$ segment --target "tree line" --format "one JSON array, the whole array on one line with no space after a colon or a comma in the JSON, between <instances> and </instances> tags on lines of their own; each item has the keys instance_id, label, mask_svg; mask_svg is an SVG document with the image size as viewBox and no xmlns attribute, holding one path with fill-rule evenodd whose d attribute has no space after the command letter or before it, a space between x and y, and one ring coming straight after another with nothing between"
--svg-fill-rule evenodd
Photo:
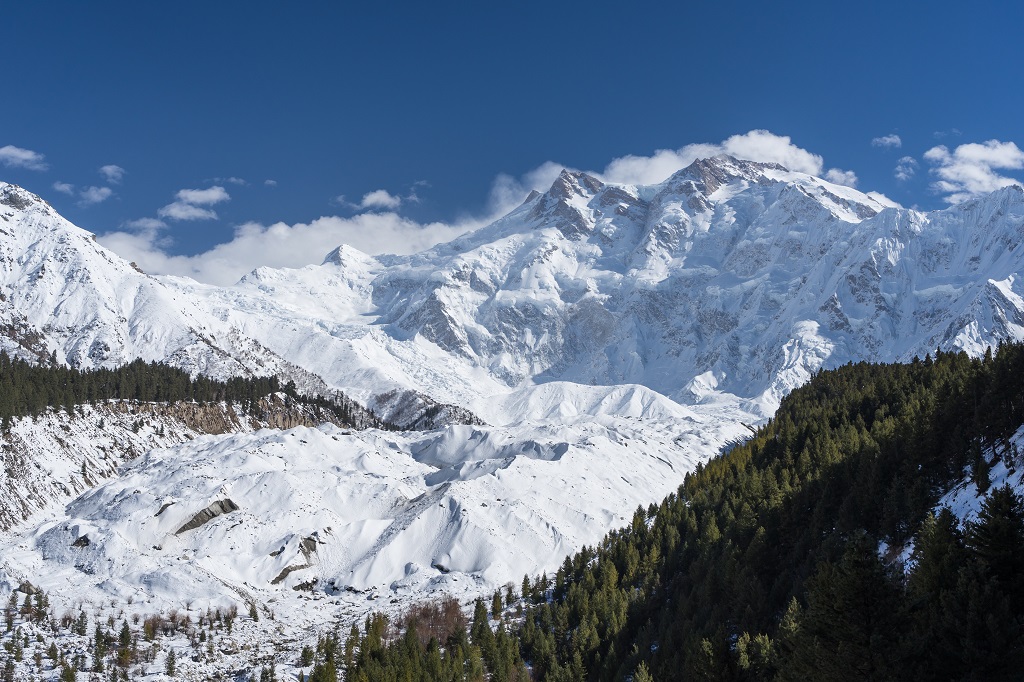
<instances>
[{"instance_id":1,"label":"tree line","mask_svg":"<svg viewBox=\"0 0 1024 682\"><path fill-rule=\"evenodd\" d=\"M300 395L292 381L283 386L277 377L234 377L221 381L200 375L193 378L186 372L163 363L137 360L114 369L103 368L84 370L59 365L55 363L32 364L0 350L0 429L7 431L17 417L38 417L48 409L64 410L71 416L77 406L109 400L125 400L173 403L183 401L202 403L240 403L254 409L259 399L275 393L285 393L290 400L331 411L343 423L360 428L391 428L355 402L340 394L330 398Z\"/></svg>"}]
</instances>

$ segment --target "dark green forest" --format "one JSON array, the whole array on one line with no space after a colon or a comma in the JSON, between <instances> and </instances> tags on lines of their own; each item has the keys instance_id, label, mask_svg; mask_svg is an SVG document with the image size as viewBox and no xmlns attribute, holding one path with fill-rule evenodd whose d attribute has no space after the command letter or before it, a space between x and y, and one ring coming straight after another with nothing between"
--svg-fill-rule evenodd
<instances>
[{"instance_id":1,"label":"dark green forest","mask_svg":"<svg viewBox=\"0 0 1024 682\"><path fill-rule=\"evenodd\" d=\"M165 364L139 360L115 369L80 370L58 365L54 362L47 364L31 364L0 350L0 429L7 431L16 417L39 416L48 409L62 409L73 415L76 406L108 400L123 400L172 403L183 401L202 403L230 402L243 404L254 410L259 399L274 393L283 393L300 404L316 406L331 412L343 423L361 428L390 428L359 405L342 395L329 398L299 395L292 381L283 386L276 377L231 378L222 382L199 375L193 378L183 371Z\"/></svg>"},{"instance_id":2,"label":"dark green forest","mask_svg":"<svg viewBox=\"0 0 1024 682\"><path fill-rule=\"evenodd\" d=\"M980 359L946 351L905 364L853 364L819 373L783 401L775 417L751 438L691 473L675 495L635 513L631 524L567 559L554 576L524 577L521 596L510 588L494 596L490 620L481 601L471 627L453 626L426 637L416 632L423 613L390 627L382 620L369 621L341 643L340 635L307 652L315 680L436 680L482 680L481 661L491 680L635 680L1019 680L1024 658L1024 501L1008 487L992 487L990 472L999 459L1011 470L1023 464L1010 438L1024 422L1024 345L1008 344ZM986 494L978 519L963 526L949 510L932 513L940 497L967 476ZM913 541L909 561L899 553Z\"/></svg>"}]
</instances>

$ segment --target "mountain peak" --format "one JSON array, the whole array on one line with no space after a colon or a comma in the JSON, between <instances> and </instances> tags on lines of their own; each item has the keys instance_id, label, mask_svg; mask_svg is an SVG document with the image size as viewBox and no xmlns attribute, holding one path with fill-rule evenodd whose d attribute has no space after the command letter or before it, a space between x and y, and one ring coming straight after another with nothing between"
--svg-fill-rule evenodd
<instances>
[{"instance_id":1,"label":"mountain peak","mask_svg":"<svg viewBox=\"0 0 1024 682\"><path fill-rule=\"evenodd\" d=\"M558 177L551 186L547 194L555 199L568 200L575 196L591 196L604 187L604 183L592 176L582 171L573 171L563 168Z\"/></svg>"},{"instance_id":2,"label":"mountain peak","mask_svg":"<svg viewBox=\"0 0 1024 682\"><path fill-rule=\"evenodd\" d=\"M35 204L41 204L45 206L46 204L41 198L17 185L3 182L0 182L0 204L20 210L24 210Z\"/></svg>"},{"instance_id":3,"label":"mountain peak","mask_svg":"<svg viewBox=\"0 0 1024 682\"><path fill-rule=\"evenodd\" d=\"M734 180L741 179L756 182L763 180L765 170L787 171L785 167L776 163L764 163L738 159L730 155L723 154L699 159L672 175L667 182L694 181L703 194L709 195L722 186Z\"/></svg>"},{"instance_id":4,"label":"mountain peak","mask_svg":"<svg viewBox=\"0 0 1024 682\"><path fill-rule=\"evenodd\" d=\"M348 244L342 244L326 255L321 265L335 264L333 265L344 265L353 261L360 262L366 262L373 260L371 256Z\"/></svg>"}]
</instances>

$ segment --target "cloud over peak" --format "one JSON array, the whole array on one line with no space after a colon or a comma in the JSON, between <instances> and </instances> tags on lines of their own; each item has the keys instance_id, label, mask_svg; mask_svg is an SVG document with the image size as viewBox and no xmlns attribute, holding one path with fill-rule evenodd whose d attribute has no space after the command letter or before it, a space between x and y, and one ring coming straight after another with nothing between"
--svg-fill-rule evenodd
<instances>
[{"instance_id":1,"label":"cloud over peak","mask_svg":"<svg viewBox=\"0 0 1024 682\"><path fill-rule=\"evenodd\" d=\"M709 143L690 144L676 150L659 149L649 156L629 155L615 159L598 175L605 181L626 184L653 184L661 182L677 171L687 166L697 159L725 154L742 159L768 163L779 163L790 170L821 176L823 169L823 160L821 156L812 153L793 144L790 136L778 135L766 130L759 129L732 136L717 144Z\"/></svg>"},{"instance_id":2,"label":"cloud over peak","mask_svg":"<svg viewBox=\"0 0 1024 682\"><path fill-rule=\"evenodd\" d=\"M855 172L843 170L836 168L832 168L826 172L824 179L835 184L847 186L853 188L857 187L858 178Z\"/></svg>"},{"instance_id":3,"label":"cloud over peak","mask_svg":"<svg viewBox=\"0 0 1024 682\"><path fill-rule=\"evenodd\" d=\"M1024 168L1024 152L1013 142L1004 142L995 139L980 143L967 143L958 146L952 151L944 145L933 147L924 154L924 158L932 165L931 173L939 179L931 186L938 193L943 194L946 202L955 204L1010 185L1021 184L1019 180L998 174L996 170L1015 170Z\"/></svg>"}]
</instances>

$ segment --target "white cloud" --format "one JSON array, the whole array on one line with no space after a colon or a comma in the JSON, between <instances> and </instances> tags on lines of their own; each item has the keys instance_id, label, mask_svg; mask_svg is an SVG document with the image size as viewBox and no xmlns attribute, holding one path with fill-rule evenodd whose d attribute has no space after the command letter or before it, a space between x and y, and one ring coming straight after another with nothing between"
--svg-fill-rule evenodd
<instances>
[{"instance_id":1,"label":"white cloud","mask_svg":"<svg viewBox=\"0 0 1024 682\"><path fill-rule=\"evenodd\" d=\"M215 178L214 181L217 182L222 182L239 186L244 186L249 185L247 181L241 178L232 176L225 178Z\"/></svg>"},{"instance_id":2,"label":"white cloud","mask_svg":"<svg viewBox=\"0 0 1024 682\"><path fill-rule=\"evenodd\" d=\"M489 211L496 215L502 215L520 204L531 190L544 191L548 189L558 176L563 168L562 164L548 161L517 179L509 174L499 174L492 184L488 204Z\"/></svg>"},{"instance_id":3,"label":"white cloud","mask_svg":"<svg viewBox=\"0 0 1024 682\"><path fill-rule=\"evenodd\" d=\"M75 188L73 184L58 181L53 183L53 188L57 191L69 195L74 195L75 191Z\"/></svg>"},{"instance_id":4,"label":"white cloud","mask_svg":"<svg viewBox=\"0 0 1024 682\"><path fill-rule=\"evenodd\" d=\"M823 179L835 184L847 186L853 188L857 186L858 179L855 172L843 170L836 168L831 168L826 173Z\"/></svg>"},{"instance_id":5,"label":"white cloud","mask_svg":"<svg viewBox=\"0 0 1024 682\"><path fill-rule=\"evenodd\" d=\"M899 135L894 134L890 134L884 136L873 138L871 142L872 146L886 148L900 148L902 145L902 141Z\"/></svg>"},{"instance_id":6,"label":"white cloud","mask_svg":"<svg viewBox=\"0 0 1024 682\"><path fill-rule=\"evenodd\" d=\"M768 163L778 163L791 170L820 176L824 167L822 157L794 145L790 137L777 135L765 130L753 130L744 134L732 136L717 144L701 143L688 145L677 150L657 150L652 156L640 156L630 155L613 160L599 175L605 181L628 184L651 184L660 182L697 159L726 154L742 159Z\"/></svg>"},{"instance_id":7,"label":"white cloud","mask_svg":"<svg viewBox=\"0 0 1024 682\"><path fill-rule=\"evenodd\" d=\"M264 182L264 186L275 187L278 185L278 181L271 179L266 179Z\"/></svg>"},{"instance_id":8,"label":"white cloud","mask_svg":"<svg viewBox=\"0 0 1024 682\"><path fill-rule=\"evenodd\" d=\"M182 221L201 220L209 220L217 218L217 214L214 210L197 206L185 202L177 201L160 208L156 213L163 218Z\"/></svg>"},{"instance_id":9,"label":"white cloud","mask_svg":"<svg viewBox=\"0 0 1024 682\"><path fill-rule=\"evenodd\" d=\"M101 166L98 170L108 183L113 184L120 184L121 181L126 171L121 167L113 164Z\"/></svg>"},{"instance_id":10,"label":"white cloud","mask_svg":"<svg viewBox=\"0 0 1024 682\"><path fill-rule=\"evenodd\" d=\"M1024 152L1017 147L1015 143L990 140L983 143L969 143L957 146L952 152L944 144L931 148L923 156L932 165L931 173L939 178L932 186L935 191L945 195L943 200L953 204L1014 184L1021 184L1019 180L998 174L995 170L1012 170L1024 168Z\"/></svg>"},{"instance_id":11,"label":"white cloud","mask_svg":"<svg viewBox=\"0 0 1024 682\"><path fill-rule=\"evenodd\" d=\"M79 194L80 198L79 203L84 206L92 205L100 203L104 201L113 195L113 191L108 187L99 187L91 186L83 189Z\"/></svg>"},{"instance_id":12,"label":"white cloud","mask_svg":"<svg viewBox=\"0 0 1024 682\"><path fill-rule=\"evenodd\" d=\"M912 156L904 156L899 159L894 170L894 175L897 180L902 181L908 180L915 175L919 164Z\"/></svg>"},{"instance_id":13,"label":"white cloud","mask_svg":"<svg viewBox=\"0 0 1024 682\"><path fill-rule=\"evenodd\" d=\"M212 209L204 207L230 200L230 196L223 187L216 185L206 189L181 189L176 194L176 201L161 208L156 213L161 217L179 221L208 220L217 219L217 213Z\"/></svg>"},{"instance_id":14,"label":"white cloud","mask_svg":"<svg viewBox=\"0 0 1024 682\"><path fill-rule=\"evenodd\" d=\"M198 205L210 205L229 200L230 196L223 187L215 185L206 189L183 189L177 192L176 197L179 201L187 204Z\"/></svg>"},{"instance_id":15,"label":"white cloud","mask_svg":"<svg viewBox=\"0 0 1024 682\"><path fill-rule=\"evenodd\" d=\"M364 213L349 218L323 217L309 223L264 225L249 223L237 227L232 240L203 253L192 256L173 256L166 253L167 242L157 226L142 226L136 230L125 230L97 237L101 243L126 259L135 262L146 272L188 276L201 281L225 285L233 283L246 273L259 266L284 267L299 267L318 262L340 244L348 244L367 253L415 253L480 226L485 221L468 221L450 225L441 223L423 224L389 213Z\"/></svg>"},{"instance_id":16,"label":"white cloud","mask_svg":"<svg viewBox=\"0 0 1024 682\"><path fill-rule=\"evenodd\" d=\"M48 169L48 165L45 161L44 155L34 151L10 145L0 147L0 164L13 168L24 168L37 171L44 171Z\"/></svg>"},{"instance_id":17,"label":"white cloud","mask_svg":"<svg viewBox=\"0 0 1024 682\"><path fill-rule=\"evenodd\" d=\"M378 189L364 194L361 201L358 206L361 209L386 209L393 210L399 207L402 202L402 198L391 194L383 189Z\"/></svg>"}]
</instances>

